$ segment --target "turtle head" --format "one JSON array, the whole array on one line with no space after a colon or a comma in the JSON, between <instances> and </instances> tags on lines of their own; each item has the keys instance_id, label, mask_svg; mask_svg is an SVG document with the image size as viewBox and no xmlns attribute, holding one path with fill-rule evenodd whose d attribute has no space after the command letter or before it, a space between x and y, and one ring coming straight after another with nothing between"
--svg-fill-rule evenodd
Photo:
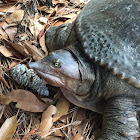
<instances>
[{"instance_id":1,"label":"turtle head","mask_svg":"<svg viewBox=\"0 0 140 140\"><path fill-rule=\"evenodd\" d=\"M36 62L33 62L29 63L29 67L35 70L39 76L40 76L49 84L53 86L59 87L68 91L74 94L80 95L87 94L90 89L89 86L90 88L89 82L90 84L87 74L85 77L86 72L84 72L84 68L78 59L71 51L65 50L59 50L52 52L46 57Z\"/></svg>"},{"instance_id":2,"label":"turtle head","mask_svg":"<svg viewBox=\"0 0 140 140\"><path fill-rule=\"evenodd\" d=\"M58 50L53 52L52 52L46 57L36 62L33 62L29 63L29 67L35 70L39 76L40 76L49 84L53 86L54 86L66 89L67 91L80 95L87 94L89 90L89 80L87 76L83 76L87 73L82 69L84 69L79 60L77 59L76 58L73 53L67 50Z\"/></svg>"}]
</instances>

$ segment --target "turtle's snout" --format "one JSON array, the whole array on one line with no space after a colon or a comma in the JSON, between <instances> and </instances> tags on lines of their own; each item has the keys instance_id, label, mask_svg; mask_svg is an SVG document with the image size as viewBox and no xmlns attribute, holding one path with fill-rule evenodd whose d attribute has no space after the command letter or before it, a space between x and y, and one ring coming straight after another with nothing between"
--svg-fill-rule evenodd
<instances>
[{"instance_id":1,"label":"turtle's snout","mask_svg":"<svg viewBox=\"0 0 140 140\"><path fill-rule=\"evenodd\" d=\"M39 67L38 63L34 62L31 62L27 64L28 68L34 69L38 69Z\"/></svg>"}]
</instances>

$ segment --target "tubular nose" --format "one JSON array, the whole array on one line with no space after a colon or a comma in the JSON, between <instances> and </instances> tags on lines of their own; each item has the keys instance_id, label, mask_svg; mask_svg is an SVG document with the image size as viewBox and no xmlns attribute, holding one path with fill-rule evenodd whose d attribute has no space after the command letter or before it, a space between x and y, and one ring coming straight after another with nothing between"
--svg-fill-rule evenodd
<instances>
[{"instance_id":1,"label":"tubular nose","mask_svg":"<svg viewBox=\"0 0 140 140\"><path fill-rule=\"evenodd\" d=\"M30 62L29 64L28 62L28 67L34 69L36 69L40 66L35 62Z\"/></svg>"}]
</instances>

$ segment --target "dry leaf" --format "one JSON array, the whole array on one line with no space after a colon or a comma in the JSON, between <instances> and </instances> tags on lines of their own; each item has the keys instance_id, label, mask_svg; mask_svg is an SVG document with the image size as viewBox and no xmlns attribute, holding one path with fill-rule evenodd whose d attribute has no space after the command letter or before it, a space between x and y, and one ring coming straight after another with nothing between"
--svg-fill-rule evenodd
<instances>
[{"instance_id":1,"label":"dry leaf","mask_svg":"<svg viewBox=\"0 0 140 140\"><path fill-rule=\"evenodd\" d=\"M2 28L2 26L6 26L9 25L5 22L0 22L0 34L3 36L0 38L8 38L7 34L6 33Z\"/></svg>"},{"instance_id":2,"label":"dry leaf","mask_svg":"<svg viewBox=\"0 0 140 140\"><path fill-rule=\"evenodd\" d=\"M49 106L45 104L38 99L33 93L32 93L28 91L24 90L17 89L19 90L13 90L7 94L1 97L0 98L0 104L4 104L7 105L11 102L17 102L16 107L26 111L35 112L42 112Z\"/></svg>"},{"instance_id":3,"label":"dry leaf","mask_svg":"<svg viewBox=\"0 0 140 140\"><path fill-rule=\"evenodd\" d=\"M4 46L0 46L0 53L2 53L5 57L9 57L14 55Z\"/></svg>"},{"instance_id":4,"label":"dry leaf","mask_svg":"<svg viewBox=\"0 0 140 140\"><path fill-rule=\"evenodd\" d=\"M64 15L59 18L66 18L67 20L67 18L71 19L72 18L77 17L80 12L80 10L77 14L73 13L72 13L65 15Z\"/></svg>"},{"instance_id":5,"label":"dry leaf","mask_svg":"<svg viewBox=\"0 0 140 140\"><path fill-rule=\"evenodd\" d=\"M44 29L46 25L46 24L43 23L38 20L40 19L37 19L36 17L31 19L30 20L29 28L34 37L37 38L38 35L40 31ZM37 15L36 14L36 16L37 16Z\"/></svg>"},{"instance_id":6,"label":"dry leaf","mask_svg":"<svg viewBox=\"0 0 140 140\"><path fill-rule=\"evenodd\" d=\"M6 44L6 48L11 52L13 56L15 56L20 59L23 59L23 56L20 54L14 49L9 45Z\"/></svg>"},{"instance_id":7,"label":"dry leaf","mask_svg":"<svg viewBox=\"0 0 140 140\"><path fill-rule=\"evenodd\" d=\"M0 78L3 83L4 83L7 88L9 88L9 86L7 82L4 77L0 74Z\"/></svg>"},{"instance_id":8,"label":"dry leaf","mask_svg":"<svg viewBox=\"0 0 140 140\"><path fill-rule=\"evenodd\" d=\"M39 41L40 39L43 35L44 34L44 30L41 30L40 33L39 33L37 38L38 38Z\"/></svg>"},{"instance_id":9,"label":"dry leaf","mask_svg":"<svg viewBox=\"0 0 140 140\"><path fill-rule=\"evenodd\" d=\"M17 120L16 116L14 116L12 117L5 120L7 121L5 121L0 129L0 140L10 140L11 139L13 135L16 130L17 126Z\"/></svg>"},{"instance_id":10,"label":"dry leaf","mask_svg":"<svg viewBox=\"0 0 140 140\"><path fill-rule=\"evenodd\" d=\"M19 42L23 41L27 41L26 40L28 37L29 36L25 33L20 33L22 34L17 34L15 37L16 39L17 37Z\"/></svg>"},{"instance_id":11,"label":"dry leaf","mask_svg":"<svg viewBox=\"0 0 140 140\"><path fill-rule=\"evenodd\" d=\"M17 51L22 55L26 57L30 56L29 55L29 53L24 46L21 45L16 43L12 43L11 41L7 42Z\"/></svg>"},{"instance_id":12,"label":"dry leaf","mask_svg":"<svg viewBox=\"0 0 140 140\"><path fill-rule=\"evenodd\" d=\"M58 120L61 116L66 115L69 109L70 103L64 96L61 98L60 98L56 105L57 111L58 112L54 115L53 120L54 122Z\"/></svg>"},{"instance_id":13,"label":"dry leaf","mask_svg":"<svg viewBox=\"0 0 140 140\"><path fill-rule=\"evenodd\" d=\"M16 4L5 4L1 3L0 6L0 10L1 12L5 12L7 13L10 12L8 13L13 12L18 8L14 5Z\"/></svg>"},{"instance_id":14,"label":"dry leaf","mask_svg":"<svg viewBox=\"0 0 140 140\"><path fill-rule=\"evenodd\" d=\"M63 137L53 136L48 136L47 135L46 140L64 140L64 138Z\"/></svg>"},{"instance_id":15,"label":"dry leaf","mask_svg":"<svg viewBox=\"0 0 140 140\"><path fill-rule=\"evenodd\" d=\"M41 46L43 51L45 52L45 56L49 55L48 54L47 48L45 42L45 33L40 39L39 41L40 45Z\"/></svg>"},{"instance_id":16,"label":"dry leaf","mask_svg":"<svg viewBox=\"0 0 140 140\"><path fill-rule=\"evenodd\" d=\"M9 65L9 69L10 69L17 65L18 63L15 61L14 61Z\"/></svg>"},{"instance_id":17,"label":"dry leaf","mask_svg":"<svg viewBox=\"0 0 140 140\"><path fill-rule=\"evenodd\" d=\"M52 24L52 26L61 26L59 25L64 24L64 22L63 21L59 21L58 19L58 21Z\"/></svg>"},{"instance_id":18,"label":"dry leaf","mask_svg":"<svg viewBox=\"0 0 140 140\"><path fill-rule=\"evenodd\" d=\"M86 116L86 109L80 108L79 108L75 115L73 119L73 121L81 121L85 120Z\"/></svg>"},{"instance_id":19,"label":"dry leaf","mask_svg":"<svg viewBox=\"0 0 140 140\"><path fill-rule=\"evenodd\" d=\"M59 129L53 133L54 136L65 137L64 133ZM57 126L54 126L53 129L63 127L61 126L65 126L65 124L64 123L57 123ZM63 130L65 132L67 132L67 127L64 127Z\"/></svg>"},{"instance_id":20,"label":"dry leaf","mask_svg":"<svg viewBox=\"0 0 140 140\"><path fill-rule=\"evenodd\" d=\"M44 54L38 49L34 46L29 44L30 43L24 42L22 43L26 45L25 46L28 52L30 53L34 60L37 60L35 61L39 60L44 57Z\"/></svg>"},{"instance_id":21,"label":"dry leaf","mask_svg":"<svg viewBox=\"0 0 140 140\"><path fill-rule=\"evenodd\" d=\"M0 26L0 36L1 34L0 38L5 39L9 38L8 37L8 36L4 30L3 32L3 30Z\"/></svg>"},{"instance_id":22,"label":"dry leaf","mask_svg":"<svg viewBox=\"0 0 140 140\"><path fill-rule=\"evenodd\" d=\"M46 12L47 14L51 14L55 12L56 12L56 8L57 6L54 8L50 7L48 10L48 7L44 6L36 8L38 9L38 10Z\"/></svg>"},{"instance_id":23,"label":"dry leaf","mask_svg":"<svg viewBox=\"0 0 140 140\"><path fill-rule=\"evenodd\" d=\"M43 112L41 120L41 122L39 130L40 133L38 134L42 137L46 137L48 132L49 132L49 131L53 124L53 121L52 114L53 116L56 112L56 107L52 105L50 105L47 109L47 110Z\"/></svg>"},{"instance_id":24,"label":"dry leaf","mask_svg":"<svg viewBox=\"0 0 140 140\"><path fill-rule=\"evenodd\" d=\"M32 122L31 129L34 130L32 129L37 129L38 130L40 126L40 122L39 118L37 118L33 116L32 118Z\"/></svg>"},{"instance_id":25,"label":"dry leaf","mask_svg":"<svg viewBox=\"0 0 140 140\"><path fill-rule=\"evenodd\" d=\"M43 24L47 24L48 19L45 17L40 17L39 20L39 22Z\"/></svg>"},{"instance_id":26,"label":"dry leaf","mask_svg":"<svg viewBox=\"0 0 140 140\"><path fill-rule=\"evenodd\" d=\"M73 23L77 17L77 16L74 17L69 19L64 22L65 24L68 23Z\"/></svg>"},{"instance_id":27,"label":"dry leaf","mask_svg":"<svg viewBox=\"0 0 140 140\"><path fill-rule=\"evenodd\" d=\"M84 139L83 136L82 137L80 133L77 133L74 138L73 140L83 140Z\"/></svg>"},{"instance_id":28,"label":"dry leaf","mask_svg":"<svg viewBox=\"0 0 140 140\"><path fill-rule=\"evenodd\" d=\"M10 26L4 29L5 28L3 28L9 37L12 42L13 42L14 38L17 33L17 27L13 27L11 26L10 28Z\"/></svg>"},{"instance_id":29,"label":"dry leaf","mask_svg":"<svg viewBox=\"0 0 140 140\"><path fill-rule=\"evenodd\" d=\"M56 18L54 24L53 22L52 26L60 26L61 24L68 23L72 23L77 17L80 12L76 13L78 14L73 13L65 15L60 16Z\"/></svg>"},{"instance_id":30,"label":"dry leaf","mask_svg":"<svg viewBox=\"0 0 140 140\"><path fill-rule=\"evenodd\" d=\"M24 15L24 11L22 10L15 10L13 13L6 17L6 21L10 24L12 23L19 22L23 19Z\"/></svg>"},{"instance_id":31,"label":"dry leaf","mask_svg":"<svg viewBox=\"0 0 140 140\"><path fill-rule=\"evenodd\" d=\"M52 3L55 4L60 3L60 0L52 0Z\"/></svg>"},{"instance_id":32,"label":"dry leaf","mask_svg":"<svg viewBox=\"0 0 140 140\"><path fill-rule=\"evenodd\" d=\"M74 136L75 134L76 136L76 132L77 132L81 134L83 134L83 132L86 126L88 120L84 119L86 118L86 110L82 108L79 108L78 111L77 110L74 116L73 121L81 121L81 124L73 127L71 130Z\"/></svg>"}]
</instances>

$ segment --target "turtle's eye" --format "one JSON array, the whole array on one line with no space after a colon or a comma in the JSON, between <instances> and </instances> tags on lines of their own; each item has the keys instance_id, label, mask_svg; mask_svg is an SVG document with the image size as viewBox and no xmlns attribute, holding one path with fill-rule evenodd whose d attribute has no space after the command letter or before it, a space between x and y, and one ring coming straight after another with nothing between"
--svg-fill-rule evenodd
<instances>
[{"instance_id":1,"label":"turtle's eye","mask_svg":"<svg viewBox=\"0 0 140 140\"><path fill-rule=\"evenodd\" d=\"M52 63L52 66L55 68L60 68L61 67L61 63L58 59L54 59Z\"/></svg>"}]
</instances>

